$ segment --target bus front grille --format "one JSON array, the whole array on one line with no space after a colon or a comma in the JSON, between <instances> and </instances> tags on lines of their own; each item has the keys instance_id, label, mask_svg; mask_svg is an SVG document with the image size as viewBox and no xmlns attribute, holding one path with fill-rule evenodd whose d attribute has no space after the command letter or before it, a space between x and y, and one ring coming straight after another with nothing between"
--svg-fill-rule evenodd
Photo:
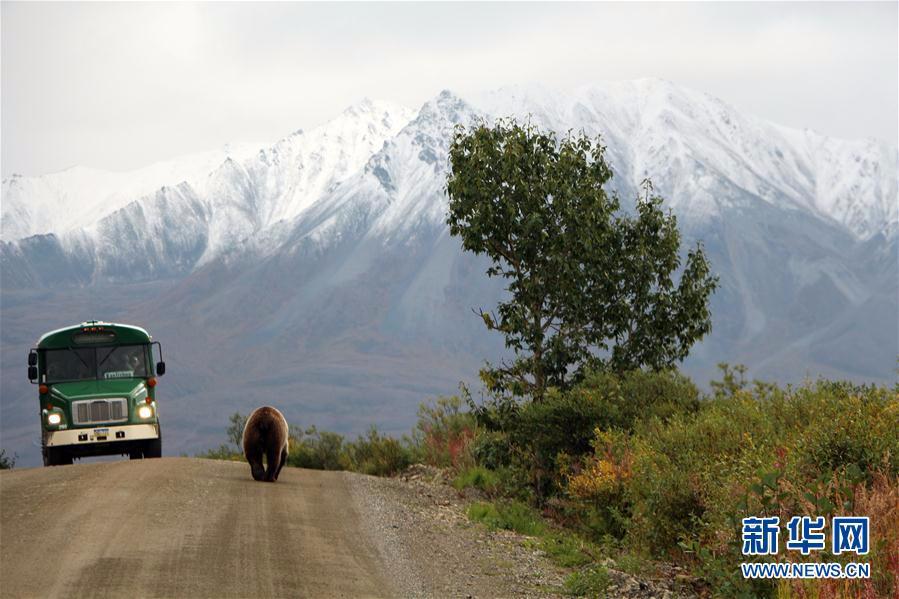
<instances>
[{"instance_id":1,"label":"bus front grille","mask_svg":"<svg viewBox=\"0 0 899 599\"><path fill-rule=\"evenodd\" d=\"M125 398L113 398L111 399L104 399L80 401L73 403L73 419L75 425L105 422L114 422L127 420L128 414Z\"/></svg>"}]
</instances>

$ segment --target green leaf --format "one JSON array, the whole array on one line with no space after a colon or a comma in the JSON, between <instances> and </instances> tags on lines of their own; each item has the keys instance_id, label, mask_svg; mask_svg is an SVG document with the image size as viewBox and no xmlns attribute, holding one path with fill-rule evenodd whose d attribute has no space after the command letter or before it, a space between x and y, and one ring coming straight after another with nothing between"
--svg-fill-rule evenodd
<instances>
[{"instance_id":1,"label":"green leaf","mask_svg":"<svg viewBox=\"0 0 899 599\"><path fill-rule=\"evenodd\" d=\"M777 480L781 474L779 470L773 470L775 471L768 472L762 475L761 479L763 484L767 487L775 491L777 487Z\"/></svg>"},{"instance_id":2,"label":"green leaf","mask_svg":"<svg viewBox=\"0 0 899 599\"><path fill-rule=\"evenodd\" d=\"M857 483L865 480L865 473L861 469L856 463L850 463L846 468L846 473L849 478L853 483Z\"/></svg>"}]
</instances>

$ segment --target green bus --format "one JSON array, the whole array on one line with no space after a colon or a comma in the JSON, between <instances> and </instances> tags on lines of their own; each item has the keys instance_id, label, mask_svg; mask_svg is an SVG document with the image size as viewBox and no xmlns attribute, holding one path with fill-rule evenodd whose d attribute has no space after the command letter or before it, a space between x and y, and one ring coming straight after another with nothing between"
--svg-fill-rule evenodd
<instances>
[{"instance_id":1,"label":"green bus","mask_svg":"<svg viewBox=\"0 0 899 599\"><path fill-rule=\"evenodd\" d=\"M129 455L131 459L161 457L161 437L156 396L157 377L165 374L165 364L162 360L161 347L143 328L129 325L87 320L81 324L52 331L42 335L28 356L28 377L38 388L44 466L71 464L75 458L104 455ZM153 345L158 350L159 362L153 364Z\"/></svg>"}]
</instances>

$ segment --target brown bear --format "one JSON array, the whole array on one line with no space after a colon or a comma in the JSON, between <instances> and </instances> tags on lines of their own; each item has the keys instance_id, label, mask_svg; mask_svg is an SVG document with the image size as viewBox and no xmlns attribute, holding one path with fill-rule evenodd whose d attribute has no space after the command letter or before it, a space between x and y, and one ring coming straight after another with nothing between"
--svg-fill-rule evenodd
<instances>
[{"instance_id":1,"label":"brown bear","mask_svg":"<svg viewBox=\"0 0 899 599\"><path fill-rule=\"evenodd\" d=\"M288 456L288 424L282 413L274 407L264 406L254 410L248 417L243 431L242 444L245 456L250 465L253 479L259 481L275 482ZM266 459L267 467L263 469L263 455Z\"/></svg>"}]
</instances>

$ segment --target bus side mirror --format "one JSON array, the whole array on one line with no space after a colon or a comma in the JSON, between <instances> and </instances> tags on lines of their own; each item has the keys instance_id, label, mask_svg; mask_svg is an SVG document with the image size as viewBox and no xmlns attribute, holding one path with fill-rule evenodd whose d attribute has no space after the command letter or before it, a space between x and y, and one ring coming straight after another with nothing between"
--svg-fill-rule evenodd
<instances>
[{"instance_id":1,"label":"bus side mirror","mask_svg":"<svg viewBox=\"0 0 899 599\"><path fill-rule=\"evenodd\" d=\"M28 369L28 377L30 381L35 381L38 377L38 371L37 366L29 366Z\"/></svg>"},{"instance_id":2,"label":"bus side mirror","mask_svg":"<svg viewBox=\"0 0 899 599\"><path fill-rule=\"evenodd\" d=\"M156 372L157 376L161 376L165 374L165 362L163 361L159 361L156 365Z\"/></svg>"},{"instance_id":3,"label":"bus side mirror","mask_svg":"<svg viewBox=\"0 0 899 599\"><path fill-rule=\"evenodd\" d=\"M29 353L28 358L28 366L36 366L37 364L37 354L33 350Z\"/></svg>"}]
</instances>

